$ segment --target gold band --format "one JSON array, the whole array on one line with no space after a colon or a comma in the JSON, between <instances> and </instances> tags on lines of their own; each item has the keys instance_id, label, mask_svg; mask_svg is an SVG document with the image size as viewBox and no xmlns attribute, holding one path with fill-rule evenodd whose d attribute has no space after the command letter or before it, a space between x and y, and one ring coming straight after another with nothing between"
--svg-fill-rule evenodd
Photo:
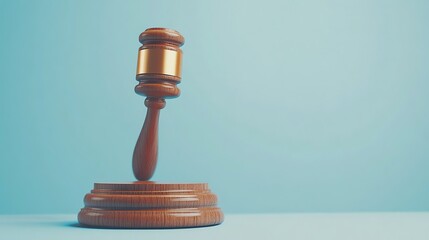
<instances>
[{"instance_id":1,"label":"gold band","mask_svg":"<svg viewBox=\"0 0 429 240\"><path fill-rule=\"evenodd\" d=\"M138 54L137 75L149 73L150 74L162 74L174 76L181 78L181 66L182 52L169 49L157 48L149 48L147 49L141 49Z\"/></svg>"}]
</instances>

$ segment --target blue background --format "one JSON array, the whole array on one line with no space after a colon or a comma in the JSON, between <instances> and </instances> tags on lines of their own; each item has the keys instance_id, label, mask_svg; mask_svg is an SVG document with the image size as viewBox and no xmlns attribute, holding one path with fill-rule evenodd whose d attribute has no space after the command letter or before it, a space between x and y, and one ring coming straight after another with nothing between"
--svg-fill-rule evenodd
<instances>
[{"instance_id":1,"label":"blue background","mask_svg":"<svg viewBox=\"0 0 429 240\"><path fill-rule=\"evenodd\" d=\"M178 30L185 36L183 72L180 97L169 101L161 114L159 164L154 179L169 182L208 182L220 199L220 206L227 212L419 211L429 210L429 27L429 1L358 1L27 1L0 1L0 213L76 213L83 205L82 198L92 187L93 182L132 181L131 155L146 112L143 98L134 93L138 35L148 27L166 27Z\"/></svg>"}]
</instances>

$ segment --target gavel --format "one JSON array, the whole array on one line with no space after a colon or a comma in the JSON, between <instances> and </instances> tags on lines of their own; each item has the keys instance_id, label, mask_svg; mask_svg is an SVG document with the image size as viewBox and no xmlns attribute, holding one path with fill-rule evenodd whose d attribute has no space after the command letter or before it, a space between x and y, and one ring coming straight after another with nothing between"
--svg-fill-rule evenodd
<instances>
[{"instance_id":1,"label":"gavel","mask_svg":"<svg viewBox=\"0 0 429 240\"><path fill-rule=\"evenodd\" d=\"M211 192L207 183L165 183L148 181L152 176L156 168L158 148L158 125L160 110L165 107L165 99L178 97L181 93L177 86L181 80L181 66L182 52L180 48L184 42L184 38L176 31L164 28L149 28L139 35L139 40L142 45L139 49L136 79L139 82L135 88L135 92L140 95L146 96L145 104L147 108L147 114L141 131L134 149L132 164L134 175L139 181L120 183L94 183L94 188L84 198L85 207L81 209L78 215L79 223L83 226L110 228L176 228L210 226L219 224L223 222L224 216L221 210L217 205L217 196Z\"/></svg>"},{"instance_id":2,"label":"gavel","mask_svg":"<svg viewBox=\"0 0 429 240\"><path fill-rule=\"evenodd\" d=\"M139 83L135 88L135 92L140 95L146 96L145 105L147 108L147 114L141 131L134 149L132 162L134 176L140 181L144 181L148 180L152 177L156 167L158 151L158 126L160 109L165 107L165 99L179 97L180 91L177 85L181 80L181 68L182 52L180 48L184 43L184 38L181 34L174 30L163 28L149 28L139 35L139 40L142 45L139 49L138 56L136 79Z\"/></svg>"}]
</instances>

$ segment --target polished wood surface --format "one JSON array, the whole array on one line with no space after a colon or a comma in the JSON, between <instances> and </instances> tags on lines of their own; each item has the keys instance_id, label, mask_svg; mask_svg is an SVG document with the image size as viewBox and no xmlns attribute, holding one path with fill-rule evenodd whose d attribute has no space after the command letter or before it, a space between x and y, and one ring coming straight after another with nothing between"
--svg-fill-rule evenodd
<instances>
[{"instance_id":1,"label":"polished wood surface","mask_svg":"<svg viewBox=\"0 0 429 240\"><path fill-rule=\"evenodd\" d=\"M158 126L160 110L165 107L166 99L180 96L180 89L176 86L181 80L181 62L182 52L180 48L184 43L184 39L177 31L161 28L152 28L146 30L140 35L139 40L143 45L139 50L136 79L139 83L135 88L135 92L146 97L144 104L148 109L144 123L133 152L132 164L134 176L140 181L128 183L95 183L93 190L84 197L85 207L79 212L78 221L83 226L105 228L180 228L216 225L223 222L223 213L217 206L217 196L211 192L206 183L183 184L177 183L164 184L147 181L151 178L156 168L158 153Z\"/></svg>"},{"instance_id":2,"label":"polished wood surface","mask_svg":"<svg viewBox=\"0 0 429 240\"><path fill-rule=\"evenodd\" d=\"M140 35L139 40L143 45L139 50L139 55L137 73L136 78L139 83L135 88L135 92L140 95L146 96L145 104L148 108L146 118L134 149L133 158L133 171L137 180L145 181L151 178L156 168L158 153L158 130L159 112L165 105L165 98L172 98L180 96L180 91L176 84L180 83L181 56L182 52L180 49L184 42L184 38L176 31L170 29L160 28L152 28L146 30ZM173 52L177 53L175 57L169 58L163 51ZM155 51L150 54L142 55L141 51Z\"/></svg>"},{"instance_id":3,"label":"polished wood surface","mask_svg":"<svg viewBox=\"0 0 429 240\"><path fill-rule=\"evenodd\" d=\"M146 180L151 178L155 170L156 165L157 161L158 149L158 122L160 109L162 109L165 105L165 100L157 98L148 98L145 100L145 104L148 108L146 118L142 129L139 136L133 153L133 157L132 166L135 177L139 180Z\"/></svg>"},{"instance_id":4,"label":"polished wood surface","mask_svg":"<svg viewBox=\"0 0 429 240\"><path fill-rule=\"evenodd\" d=\"M95 183L92 191L85 196L84 200L85 206L80 212L78 216L78 220L83 226L107 228L177 228L207 226L220 224L223 220L223 214L217 206L217 196L211 192L206 183L178 184L173 183L171 184L143 181L130 183Z\"/></svg>"}]
</instances>

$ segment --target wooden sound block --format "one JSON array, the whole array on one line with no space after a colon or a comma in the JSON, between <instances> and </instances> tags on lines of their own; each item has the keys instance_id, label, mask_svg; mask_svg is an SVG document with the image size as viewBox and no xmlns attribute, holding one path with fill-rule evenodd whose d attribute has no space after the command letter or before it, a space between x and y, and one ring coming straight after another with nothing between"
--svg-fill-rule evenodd
<instances>
[{"instance_id":1,"label":"wooden sound block","mask_svg":"<svg viewBox=\"0 0 429 240\"><path fill-rule=\"evenodd\" d=\"M211 192L206 183L179 184L173 184L159 183L147 181L138 181L127 183L95 183L92 192L85 195L84 202L85 206L80 212L78 216L79 223L84 226L106 228L180 228L216 225L223 222L223 213L217 206L217 196Z\"/></svg>"}]
</instances>

